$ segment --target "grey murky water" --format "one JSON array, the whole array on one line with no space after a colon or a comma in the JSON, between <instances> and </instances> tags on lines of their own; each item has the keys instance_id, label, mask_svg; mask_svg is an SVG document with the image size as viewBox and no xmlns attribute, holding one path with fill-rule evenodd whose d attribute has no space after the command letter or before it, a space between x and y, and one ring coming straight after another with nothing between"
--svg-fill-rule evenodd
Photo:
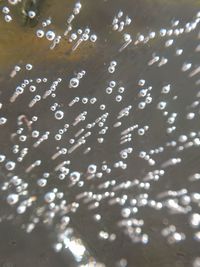
<instances>
[{"instance_id":1,"label":"grey murky water","mask_svg":"<svg viewBox=\"0 0 200 267\"><path fill-rule=\"evenodd\" d=\"M0 122L1 218L0 265L5 266L66 266L155 267L196 267L200 266L199 252L200 230L200 188L199 147L200 143L199 114L199 79L200 1L119 0L111 1L89 0L81 1L82 7L72 22L72 30L64 37L64 33L68 27L67 20L72 13L76 2L63 0L42 1L37 18L37 25L29 20L25 26L22 22L21 3L13 6L6 1L0 1L1 11L6 5L13 20L6 23L4 19L5 11L0 13L0 102L2 106L0 110ZM78 38L71 43L70 37L75 39L77 30L90 28L89 40L83 42L75 49ZM60 41L52 50L53 41L37 37L38 29L61 37ZM120 21L128 20L122 31L113 30L113 27L120 27ZM45 27L41 24L50 17L51 24ZM124 34L129 34L130 42L125 45ZM117 64L113 69L108 69L114 60ZM94 43L90 39L90 35L98 37ZM118 21L112 25L113 18L119 16ZM80 86L72 85L73 78ZM118 13L123 10L122 18Z\"/></svg>"}]
</instances>

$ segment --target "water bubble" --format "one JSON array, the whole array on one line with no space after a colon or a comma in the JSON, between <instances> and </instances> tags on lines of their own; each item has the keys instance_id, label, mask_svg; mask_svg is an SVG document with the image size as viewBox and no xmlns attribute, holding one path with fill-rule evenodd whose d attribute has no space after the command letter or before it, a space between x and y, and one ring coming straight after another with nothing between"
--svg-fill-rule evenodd
<instances>
[{"instance_id":1,"label":"water bubble","mask_svg":"<svg viewBox=\"0 0 200 267\"><path fill-rule=\"evenodd\" d=\"M174 42L174 40L172 39L170 39L165 42L165 47L170 47Z\"/></svg>"},{"instance_id":2,"label":"water bubble","mask_svg":"<svg viewBox=\"0 0 200 267\"><path fill-rule=\"evenodd\" d=\"M76 33L72 33L70 37L72 40L76 40L77 38L77 34Z\"/></svg>"},{"instance_id":3,"label":"water bubble","mask_svg":"<svg viewBox=\"0 0 200 267\"><path fill-rule=\"evenodd\" d=\"M69 87L72 88L70 87L74 88L78 87L79 83L79 80L76 78L72 78L70 81Z\"/></svg>"},{"instance_id":4,"label":"water bubble","mask_svg":"<svg viewBox=\"0 0 200 267\"><path fill-rule=\"evenodd\" d=\"M57 110L55 113L55 117L58 121L59 120L63 119L64 115L64 112L60 110Z\"/></svg>"},{"instance_id":5,"label":"water bubble","mask_svg":"<svg viewBox=\"0 0 200 267\"><path fill-rule=\"evenodd\" d=\"M108 68L108 72L112 74L113 73L115 72L115 67L109 66Z\"/></svg>"},{"instance_id":6,"label":"water bubble","mask_svg":"<svg viewBox=\"0 0 200 267\"><path fill-rule=\"evenodd\" d=\"M194 119L195 115L195 113L191 112L187 114L186 118L189 120L190 120Z\"/></svg>"},{"instance_id":7,"label":"water bubble","mask_svg":"<svg viewBox=\"0 0 200 267\"><path fill-rule=\"evenodd\" d=\"M160 36L164 37L166 35L167 31L166 29L161 29L160 32Z\"/></svg>"},{"instance_id":8,"label":"water bubble","mask_svg":"<svg viewBox=\"0 0 200 267\"><path fill-rule=\"evenodd\" d=\"M17 203L19 200L19 195L15 194L9 194L7 197L7 202L9 205L13 205Z\"/></svg>"},{"instance_id":9,"label":"water bubble","mask_svg":"<svg viewBox=\"0 0 200 267\"><path fill-rule=\"evenodd\" d=\"M11 22L12 21L12 17L11 16L7 14L7 16L6 14L4 18L6 22Z\"/></svg>"},{"instance_id":10,"label":"water bubble","mask_svg":"<svg viewBox=\"0 0 200 267\"><path fill-rule=\"evenodd\" d=\"M198 228L200 225L200 214L196 213L192 213L194 214L191 214L189 221L191 226L194 228Z\"/></svg>"},{"instance_id":11,"label":"water bubble","mask_svg":"<svg viewBox=\"0 0 200 267\"><path fill-rule=\"evenodd\" d=\"M12 161L8 161L5 165L6 169L9 171L14 170L16 165L16 163Z\"/></svg>"},{"instance_id":12,"label":"water bubble","mask_svg":"<svg viewBox=\"0 0 200 267\"><path fill-rule=\"evenodd\" d=\"M27 70L30 70L34 67L30 64L26 64L26 66L25 66Z\"/></svg>"},{"instance_id":13,"label":"water bubble","mask_svg":"<svg viewBox=\"0 0 200 267\"><path fill-rule=\"evenodd\" d=\"M55 193L51 192L47 192L44 196L44 198L45 202L50 203L54 201L56 196Z\"/></svg>"},{"instance_id":14,"label":"water bubble","mask_svg":"<svg viewBox=\"0 0 200 267\"><path fill-rule=\"evenodd\" d=\"M26 206L25 205L21 205L17 207L17 212L18 214L22 214L26 212Z\"/></svg>"},{"instance_id":15,"label":"water bubble","mask_svg":"<svg viewBox=\"0 0 200 267\"><path fill-rule=\"evenodd\" d=\"M37 182L38 186L43 187L45 187L47 183L47 180L43 178L39 179Z\"/></svg>"},{"instance_id":16,"label":"water bubble","mask_svg":"<svg viewBox=\"0 0 200 267\"><path fill-rule=\"evenodd\" d=\"M142 79L138 81L138 85L140 86L144 86L145 85L145 81L146 80Z\"/></svg>"},{"instance_id":17,"label":"water bubble","mask_svg":"<svg viewBox=\"0 0 200 267\"><path fill-rule=\"evenodd\" d=\"M5 5L2 9L2 11L4 14L8 14L10 11L8 7L6 6Z\"/></svg>"},{"instance_id":18,"label":"water bubble","mask_svg":"<svg viewBox=\"0 0 200 267\"><path fill-rule=\"evenodd\" d=\"M0 125L4 125L7 121L8 120L4 117L0 117Z\"/></svg>"},{"instance_id":19,"label":"water bubble","mask_svg":"<svg viewBox=\"0 0 200 267\"><path fill-rule=\"evenodd\" d=\"M47 30L46 35L47 40L51 41L54 40L55 36L55 33L52 31L48 31Z\"/></svg>"},{"instance_id":20,"label":"water bubble","mask_svg":"<svg viewBox=\"0 0 200 267\"><path fill-rule=\"evenodd\" d=\"M166 102L162 101L158 103L157 108L161 110L165 109L166 105Z\"/></svg>"},{"instance_id":21,"label":"water bubble","mask_svg":"<svg viewBox=\"0 0 200 267\"><path fill-rule=\"evenodd\" d=\"M35 11L30 10L28 13L29 18L33 19L36 15Z\"/></svg>"},{"instance_id":22,"label":"water bubble","mask_svg":"<svg viewBox=\"0 0 200 267\"><path fill-rule=\"evenodd\" d=\"M45 34L43 30L39 29L38 29L36 33L36 34L38 38L42 38L44 35Z\"/></svg>"},{"instance_id":23,"label":"water bubble","mask_svg":"<svg viewBox=\"0 0 200 267\"><path fill-rule=\"evenodd\" d=\"M87 169L88 173L94 174L95 172L96 174L97 168L98 167L94 164L92 164L88 166L88 171Z\"/></svg>"},{"instance_id":24,"label":"water bubble","mask_svg":"<svg viewBox=\"0 0 200 267\"><path fill-rule=\"evenodd\" d=\"M129 42L131 39L131 35L129 34L125 34L123 35L124 39L125 42Z\"/></svg>"},{"instance_id":25,"label":"water bubble","mask_svg":"<svg viewBox=\"0 0 200 267\"><path fill-rule=\"evenodd\" d=\"M106 89L106 93L109 94L111 94L113 90L111 87L107 87Z\"/></svg>"},{"instance_id":26,"label":"water bubble","mask_svg":"<svg viewBox=\"0 0 200 267\"><path fill-rule=\"evenodd\" d=\"M117 102L121 102L122 100L122 96L121 95L117 95L115 99Z\"/></svg>"},{"instance_id":27,"label":"water bubble","mask_svg":"<svg viewBox=\"0 0 200 267\"><path fill-rule=\"evenodd\" d=\"M72 182L78 182L80 179L81 174L78 172L74 172L70 173L70 178Z\"/></svg>"},{"instance_id":28,"label":"water bubble","mask_svg":"<svg viewBox=\"0 0 200 267\"><path fill-rule=\"evenodd\" d=\"M90 41L92 42L96 42L97 40L97 36L94 34L93 33L90 37Z\"/></svg>"}]
</instances>

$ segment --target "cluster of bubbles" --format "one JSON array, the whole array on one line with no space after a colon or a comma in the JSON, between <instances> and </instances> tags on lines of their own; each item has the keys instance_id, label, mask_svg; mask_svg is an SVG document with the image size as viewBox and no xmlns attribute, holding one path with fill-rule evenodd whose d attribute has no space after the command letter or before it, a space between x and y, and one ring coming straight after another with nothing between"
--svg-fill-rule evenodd
<instances>
[{"instance_id":1,"label":"cluster of bubbles","mask_svg":"<svg viewBox=\"0 0 200 267\"><path fill-rule=\"evenodd\" d=\"M125 17L123 21L123 18L124 14L122 10L120 10L116 16L114 18L112 23L113 27L113 30L116 31L121 32L123 31L125 26L129 26L130 25L132 21L130 17L128 16Z\"/></svg>"},{"instance_id":2,"label":"cluster of bubbles","mask_svg":"<svg viewBox=\"0 0 200 267\"><path fill-rule=\"evenodd\" d=\"M58 34L53 30L51 29L52 19L50 18L47 19L42 22L42 28L37 29L36 34L37 38L42 38L45 36L48 41L52 42L50 49L53 49L60 43L61 39L64 40L68 40L69 43L73 43L72 51L75 51L82 42L90 41L94 44L97 40L97 36L95 33L91 33L91 30L88 26L84 29L79 28L75 30L74 31L73 23L75 19L79 14L81 10L82 6L80 2L76 2L73 9L71 14L69 16L66 23L67 25L67 29L63 32L59 34Z\"/></svg>"},{"instance_id":3,"label":"cluster of bubbles","mask_svg":"<svg viewBox=\"0 0 200 267\"><path fill-rule=\"evenodd\" d=\"M186 155L191 151L200 149L200 131L197 124L199 116L200 92L198 88L200 83L199 75L200 71L199 63L194 63L188 59L181 41L182 37L188 41L200 38L198 33L200 20L200 12L189 22L181 26L178 20L172 22L169 28L151 31L147 34L139 34L134 37L128 33L122 33L123 43L118 50L120 56L125 49L152 44L151 40L157 38L161 44L159 50L146 58L144 63L147 71L139 75L137 80L133 81L130 73L131 84L126 82L123 73L115 75L123 66L118 56L102 66L102 70L98 70L97 80L100 72L107 75L107 80L103 83L100 94L94 88L92 96L85 89L85 83L90 84L90 71L83 66L71 75L61 74L57 77L47 77L40 72L40 77L35 77L34 70L38 68L30 63L15 65L10 73L10 79L16 79L16 86L2 91L2 103L0 103L0 122L1 132L6 132L11 123L16 130L10 134L7 146L0 144L0 170L2 174L0 186L1 198L7 202L17 216L24 216L23 227L28 234L41 222L53 228L56 240L54 246L56 253L68 248L80 266L107 266L102 263L95 263L89 252L86 241L80 237L72 222L84 214L83 223L97 226L93 230L93 239L109 249L119 242L121 234L133 247L137 244L148 246L152 238L152 234L148 227L148 213L158 214L161 221L160 238L171 246L186 242L188 235L179 224L171 220L171 215L183 217L192 235L192 240L199 245L200 239L200 194L198 189L200 178L200 172L191 173L184 182L170 188L164 186L173 170L177 170L184 164ZM180 86L165 76L161 85L156 84L151 75L151 71L169 71L174 62L172 58L179 58L180 62L176 67L176 72L184 77L190 86L190 98L183 108L179 102L183 93ZM99 39L95 34L91 33L89 27L72 32L72 22L79 13L82 7L81 3L77 2L67 21L67 28L63 35L68 36L74 52L82 41L89 40L94 43ZM45 36L51 43L52 50L63 38L49 28L52 22L50 18L42 22L42 28L35 31L38 38ZM127 16L123 19L123 12L119 11L110 26L114 31L123 32L125 26L130 26L132 20ZM121 250L114 261L116 267L126 267L130 263ZM154 127L161 127L162 143L155 137ZM22 101L26 113L19 115L16 111ZM190 52L196 56L200 51L199 44ZM200 260L198 256L193 262L193 267L200 267ZM139 168L143 166L141 172L133 175L133 168ZM5 6L1 11L9 17L9 9ZM23 79L20 83L17 78L21 70ZM153 111L156 115L150 121L148 116ZM8 106L12 115L12 120L7 111ZM45 117L42 111L41 107L45 108ZM162 189L157 192L159 183Z\"/></svg>"},{"instance_id":4,"label":"cluster of bubbles","mask_svg":"<svg viewBox=\"0 0 200 267\"><path fill-rule=\"evenodd\" d=\"M2 13L4 16L4 21L8 23L12 22L13 20L12 12L12 8L10 7L20 4L21 6L28 4L28 1L26 0L9 0L5 1L7 2L5 6L2 7ZM35 10L29 9L31 10L25 10L23 7L22 10L21 9L23 15L31 20L35 19L36 15L37 15ZM30 4L32 4L36 3L36 1L29 1Z\"/></svg>"}]
</instances>

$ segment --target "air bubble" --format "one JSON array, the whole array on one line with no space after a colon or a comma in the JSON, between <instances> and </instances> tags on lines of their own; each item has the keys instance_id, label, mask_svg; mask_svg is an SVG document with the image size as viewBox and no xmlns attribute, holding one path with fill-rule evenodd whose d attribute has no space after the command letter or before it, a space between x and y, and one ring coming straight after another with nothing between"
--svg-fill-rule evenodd
<instances>
[{"instance_id":1,"label":"air bubble","mask_svg":"<svg viewBox=\"0 0 200 267\"><path fill-rule=\"evenodd\" d=\"M113 90L111 87L107 87L106 89L106 93L109 94L111 94Z\"/></svg>"},{"instance_id":2,"label":"air bubble","mask_svg":"<svg viewBox=\"0 0 200 267\"><path fill-rule=\"evenodd\" d=\"M31 9L28 13L29 18L33 19L36 15L37 14L33 11Z\"/></svg>"},{"instance_id":3,"label":"air bubble","mask_svg":"<svg viewBox=\"0 0 200 267\"><path fill-rule=\"evenodd\" d=\"M69 87L72 88L70 87L74 88L78 87L79 83L79 79L75 78L73 78L70 80Z\"/></svg>"},{"instance_id":4,"label":"air bubble","mask_svg":"<svg viewBox=\"0 0 200 267\"><path fill-rule=\"evenodd\" d=\"M50 203L54 201L56 196L55 197L55 193L51 192L47 192L44 196L44 200L48 203Z\"/></svg>"},{"instance_id":5,"label":"air bubble","mask_svg":"<svg viewBox=\"0 0 200 267\"><path fill-rule=\"evenodd\" d=\"M90 41L92 42L96 42L97 40L97 36L94 34L93 33L90 37Z\"/></svg>"},{"instance_id":6,"label":"air bubble","mask_svg":"<svg viewBox=\"0 0 200 267\"><path fill-rule=\"evenodd\" d=\"M55 36L55 33L52 31L48 31L47 30L46 35L47 40L51 41L54 40Z\"/></svg>"},{"instance_id":7,"label":"air bubble","mask_svg":"<svg viewBox=\"0 0 200 267\"><path fill-rule=\"evenodd\" d=\"M12 161L8 161L5 165L6 169L9 171L11 171L15 169L16 163Z\"/></svg>"},{"instance_id":8,"label":"air bubble","mask_svg":"<svg viewBox=\"0 0 200 267\"><path fill-rule=\"evenodd\" d=\"M13 205L17 203L19 200L19 195L15 194L9 194L7 197L7 202L9 205Z\"/></svg>"},{"instance_id":9,"label":"air bubble","mask_svg":"<svg viewBox=\"0 0 200 267\"><path fill-rule=\"evenodd\" d=\"M30 70L34 67L30 64L26 64L25 68L26 66L26 70Z\"/></svg>"},{"instance_id":10,"label":"air bubble","mask_svg":"<svg viewBox=\"0 0 200 267\"><path fill-rule=\"evenodd\" d=\"M7 121L8 120L4 117L0 117L0 125L4 125Z\"/></svg>"},{"instance_id":11,"label":"air bubble","mask_svg":"<svg viewBox=\"0 0 200 267\"><path fill-rule=\"evenodd\" d=\"M4 19L5 19L6 22L11 22L12 21L12 17L9 15L5 15Z\"/></svg>"},{"instance_id":12,"label":"air bubble","mask_svg":"<svg viewBox=\"0 0 200 267\"><path fill-rule=\"evenodd\" d=\"M64 112L60 110L59 110L55 112L55 117L58 121L59 120L63 119L64 115Z\"/></svg>"},{"instance_id":13,"label":"air bubble","mask_svg":"<svg viewBox=\"0 0 200 267\"><path fill-rule=\"evenodd\" d=\"M44 31L39 29L40 30L37 30L36 34L38 38L40 38L44 37L44 33L45 35Z\"/></svg>"}]
</instances>

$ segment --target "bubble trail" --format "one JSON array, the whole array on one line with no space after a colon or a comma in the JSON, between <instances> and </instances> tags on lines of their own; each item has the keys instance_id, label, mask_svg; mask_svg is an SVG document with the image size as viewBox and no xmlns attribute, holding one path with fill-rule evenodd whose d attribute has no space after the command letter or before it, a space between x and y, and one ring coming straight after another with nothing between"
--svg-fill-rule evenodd
<instances>
[{"instance_id":1,"label":"bubble trail","mask_svg":"<svg viewBox=\"0 0 200 267\"><path fill-rule=\"evenodd\" d=\"M199 266L200 262L197 248L200 241L200 200L199 183L200 179L199 158L200 135L199 120L200 75L199 58L200 11L195 9L195 13L186 20L174 17L160 27L141 31L137 27L137 16L127 8L129 2L117 3L98 2L96 9L90 1L73 3L66 12L62 27L58 27L56 19L51 12L45 17L41 14L38 25L30 30L31 38L40 50L30 57L23 56L19 62L14 62L2 80L0 111L0 194L3 205L8 205L8 215L2 214L1 220L21 221L20 226L29 234L40 224L45 225L52 234L52 245L56 252L64 253L67 249L73 256L77 266L114 266L118 267L135 266L149 266L147 261L152 261L153 266L179 266L182 253L188 260L187 266ZM2 1L2 21L4 28L8 21L12 31L15 24L15 9L21 5L21 1ZM95 11L104 12L110 4L109 19L101 23L99 16L90 23L90 6ZM29 10L26 15L30 21L37 16L36 10ZM54 56L57 60L56 65L52 64ZM33 57L41 56L41 49L43 54L40 60ZM143 259L143 254L147 256L148 260Z\"/></svg>"}]
</instances>

